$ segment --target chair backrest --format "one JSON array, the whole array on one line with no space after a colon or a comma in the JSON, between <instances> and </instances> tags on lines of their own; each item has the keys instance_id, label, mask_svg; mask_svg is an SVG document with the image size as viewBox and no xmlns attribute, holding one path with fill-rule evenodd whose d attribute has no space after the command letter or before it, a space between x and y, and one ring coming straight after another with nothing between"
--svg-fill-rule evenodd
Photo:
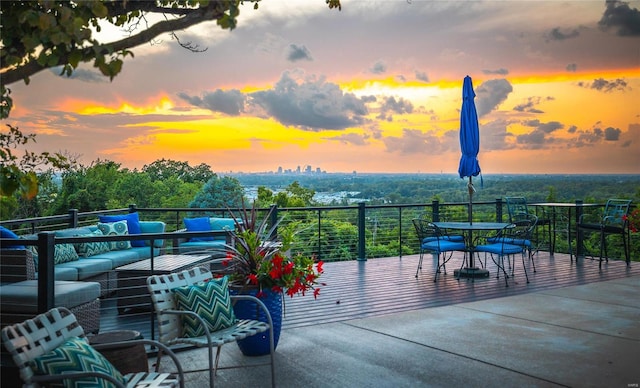
<instances>
[{"instance_id":1,"label":"chair backrest","mask_svg":"<svg viewBox=\"0 0 640 388\"><path fill-rule=\"evenodd\" d=\"M509 221L513 223L522 219L526 219L526 217L529 213L526 198L522 197L505 197L509 216Z\"/></svg>"},{"instance_id":2,"label":"chair backrest","mask_svg":"<svg viewBox=\"0 0 640 388\"><path fill-rule=\"evenodd\" d=\"M64 307L58 307L20 323L4 327L2 331L2 340L5 347L11 354L14 362L19 369L20 375L23 381L29 381L35 375L29 363L36 358L52 351L69 339L75 337L85 338L84 330L79 324L74 314Z\"/></svg>"},{"instance_id":3,"label":"chair backrest","mask_svg":"<svg viewBox=\"0 0 640 388\"><path fill-rule=\"evenodd\" d=\"M443 237L442 230L433 223L427 220L418 218L412 220L417 234L419 239L420 244L430 241L437 241Z\"/></svg>"},{"instance_id":4,"label":"chair backrest","mask_svg":"<svg viewBox=\"0 0 640 388\"><path fill-rule=\"evenodd\" d=\"M507 233L512 237L516 239L531 240L533 232L538 220L537 216L533 214L519 214L517 220L516 218L513 222L514 227L508 229Z\"/></svg>"},{"instance_id":5,"label":"chair backrest","mask_svg":"<svg viewBox=\"0 0 640 388\"><path fill-rule=\"evenodd\" d=\"M630 208L631 200L616 199L609 199L606 204L604 211L602 222L609 225L623 225L625 221L623 220L623 216L628 214Z\"/></svg>"},{"instance_id":6,"label":"chair backrest","mask_svg":"<svg viewBox=\"0 0 640 388\"><path fill-rule=\"evenodd\" d=\"M157 316L159 336L158 340L162 343L167 343L182 336L182 321L180 316L172 314L162 314L163 311L170 310L177 310L177 305L172 290L178 287L193 285L213 278L213 274L205 268L197 267L192 269L179 272L161 275L153 275L147 278L147 285L154 307Z\"/></svg>"}]
</instances>

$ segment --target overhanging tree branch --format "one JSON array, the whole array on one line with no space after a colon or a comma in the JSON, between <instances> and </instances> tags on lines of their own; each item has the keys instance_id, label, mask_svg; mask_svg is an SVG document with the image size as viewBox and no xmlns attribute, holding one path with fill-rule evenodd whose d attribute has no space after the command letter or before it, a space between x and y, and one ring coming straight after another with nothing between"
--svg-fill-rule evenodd
<instances>
[{"instance_id":1,"label":"overhanging tree branch","mask_svg":"<svg viewBox=\"0 0 640 388\"><path fill-rule=\"evenodd\" d=\"M207 21L218 20L224 16L224 9L221 9L216 2L212 2L208 7L195 9L183 10L184 11L190 11L184 16L176 19L161 21L135 35L113 42L100 45L98 51L93 47L87 47L82 49L82 54L83 62L87 62L99 56L109 55L112 53L136 47L150 41L154 38L163 33L186 29L197 24ZM64 65L69 62L69 53L59 57L55 65L48 64L44 65L39 64L36 59L32 59L24 65L8 70L0 74L0 84L2 87L27 78L39 72L48 68ZM167 9L160 8L164 11Z\"/></svg>"}]
</instances>

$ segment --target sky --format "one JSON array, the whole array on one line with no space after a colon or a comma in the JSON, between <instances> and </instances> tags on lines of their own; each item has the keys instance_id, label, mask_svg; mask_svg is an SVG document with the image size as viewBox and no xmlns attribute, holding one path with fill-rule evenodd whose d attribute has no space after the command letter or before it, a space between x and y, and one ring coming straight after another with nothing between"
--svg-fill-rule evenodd
<instances>
[{"instance_id":1,"label":"sky","mask_svg":"<svg viewBox=\"0 0 640 388\"><path fill-rule=\"evenodd\" d=\"M479 162L483 174L640 174L640 1L541 0L461 1L342 0L342 11L329 10L323 0L264 0L256 11L250 4L242 7L237 29L222 30L213 23L205 23L177 33L180 41L196 44L205 52L188 52L167 34L133 50L135 58L127 57L121 73L111 82L89 64L81 66L70 79L48 69L32 77L29 85L19 82L11 85L14 108L6 122L38 137L33 151L63 152L77 157L85 166L99 159L114 161L135 170L162 158L210 165L214 172L260 172L309 166L328 172L457 173L460 156L459 128L463 78L468 75L473 79L480 130ZM105 28L99 40L112 40L126 37L123 31Z\"/></svg>"}]
</instances>

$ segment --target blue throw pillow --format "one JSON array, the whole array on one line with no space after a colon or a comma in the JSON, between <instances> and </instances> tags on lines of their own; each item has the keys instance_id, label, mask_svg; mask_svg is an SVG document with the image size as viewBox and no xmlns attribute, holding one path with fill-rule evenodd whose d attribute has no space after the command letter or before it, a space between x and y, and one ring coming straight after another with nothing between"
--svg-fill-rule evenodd
<instances>
[{"instance_id":1,"label":"blue throw pillow","mask_svg":"<svg viewBox=\"0 0 640 388\"><path fill-rule=\"evenodd\" d=\"M132 235L135 234L140 234L142 233L139 221L139 216L137 212L121 215L103 215L99 216L100 223L110 223L119 221L126 220L127 222L128 233ZM131 240L130 244L134 247L144 247L145 245L144 240Z\"/></svg>"},{"instance_id":2,"label":"blue throw pillow","mask_svg":"<svg viewBox=\"0 0 640 388\"><path fill-rule=\"evenodd\" d=\"M208 217L199 217L197 218L184 218L184 223L188 232L193 232L212 231L211 225ZM196 237L188 240L194 242L201 241L212 241L215 239L212 237Z\"/></svg>"},{"instance_id":3,"label":"blue throw pillow","mask_svg":"<svg viewBox=\"0 0 640 388\"><path fill-rule=\"evenodd\" d=\"M0 226L0 238L19 239L19 236L17 235L12 231L2 226ZM3 249L26 249L24 245L15 245L13 246L9 246L1 248Z\"/></svg>"}]
</instances>

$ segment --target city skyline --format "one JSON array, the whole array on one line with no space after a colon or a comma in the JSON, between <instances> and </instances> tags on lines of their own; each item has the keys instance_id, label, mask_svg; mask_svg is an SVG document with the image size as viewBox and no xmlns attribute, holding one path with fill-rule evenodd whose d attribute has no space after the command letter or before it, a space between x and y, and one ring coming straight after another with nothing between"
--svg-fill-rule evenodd
<instances>
[{"instance_id":1,"label":"city skyline","mask_svg":"<svg viewBox=\"0 0 640 388\"><path fill-rule=\"evenodd\" d=\"M106 158L133 169L163 158L209 164L214 171L255 172L277 170L279 166L322 166L323 171L349 173L456 173L460 156L458 131L463 77L472 76L480 125L480 164L483 174L520 173L543 174L639 174L640 166L640 1L524 1L514 2L492 1L342 1L342 11L328 10L323 0L272 1L254 10L250 4L242 7L237 29L229 32L209 22L178 33L181 39L208 48L204 53L189 53L165 35L162 41L132 49L136 57L126 59L121 73L110 82L89 65L82 65L71 78L60 77L55 70L38 73L27 86L22 82L10 85L15 106L5 123L37 136L36 151L62 151L78 155L83 163ZM104 38L122 37L122 32L105 28Z\"/></svg>"}]
</instances>

